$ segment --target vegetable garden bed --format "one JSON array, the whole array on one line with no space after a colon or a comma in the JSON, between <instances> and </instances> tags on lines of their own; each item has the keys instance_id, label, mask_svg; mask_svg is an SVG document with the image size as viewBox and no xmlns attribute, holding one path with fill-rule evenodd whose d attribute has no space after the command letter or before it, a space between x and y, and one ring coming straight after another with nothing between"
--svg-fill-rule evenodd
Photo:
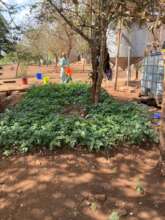
<instances>
[{"instance_id":1,"label":"vegetable garden bed","mask_svg":"<svg viewBox=\"0 0 165 220\"><path fill-rule=\"evenodd\" d=\"M135 144L140 145L147 142L151 143L156 141L157 136L151 126L149 111L142 105L134 103L125 103L117 101L112 98L103 90L101 94L101 101L96 107L91 103L90 96L90 85L78 83L74 84L66 84L52 84L31 88L20 103L16 107L6 110L0 117L0 142L1 150L7 155L13 152L20 152L24 153L32 150L45 148L49 150L53 150L57 148L66 147L75 148L79 146L85 147L91 151L94 150L98 150L111 149L120 145L124 146L125 145L130 146Z\"/></svg>"}]
</instances>

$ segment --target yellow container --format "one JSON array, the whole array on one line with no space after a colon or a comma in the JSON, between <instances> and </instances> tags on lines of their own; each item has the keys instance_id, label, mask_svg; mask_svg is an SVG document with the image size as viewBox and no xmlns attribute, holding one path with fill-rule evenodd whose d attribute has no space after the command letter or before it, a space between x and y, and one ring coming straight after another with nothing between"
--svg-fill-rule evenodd
<instances>
[{"instance_id":1,"label":"yellow container","mask_svg":"<svg viewBox=\"0 0 165 220\"><path fill-rule=\"evenodd\" d=\"M43 77L43 84L48 84L49 82L49 77L45 76L47 77Z\"/></svg>"},{"instance_id":2,"label":"yellow container","mask_svg":"<svg viewBox=\"0 0 165 220\"><path fill-rule=\"evenodd\" d=\"M165 49L163 49L161 50L164 61L165 61Z\"/></svg>"}]
</instances>

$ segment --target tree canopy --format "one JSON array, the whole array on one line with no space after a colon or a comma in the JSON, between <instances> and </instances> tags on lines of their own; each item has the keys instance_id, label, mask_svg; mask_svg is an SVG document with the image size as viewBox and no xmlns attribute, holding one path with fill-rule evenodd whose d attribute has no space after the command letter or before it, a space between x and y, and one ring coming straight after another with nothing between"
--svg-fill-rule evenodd
<instances>
[{"instance_id":1,"label":"tree canopy","mask_svg":"<svg viewBox=\"0 0 165 220\"><path fill-rule=\"evenodd\" d=\"M9 14L11 16L14 12L14 6L11 6L7 4L3 1L0 0L0 55L1 57L3 53L7 53L14 50L15 42L14 37L13 39L14 34L11 32L13 31L11 26L10 25L10 21L9 23L5 17L6 14Z\"/></svg>"},{"instance_id":2,"label":"tree canopy","mask_svg":"<svg viewBox=\"0 0 165 220\"><path fill-rule=\"evenodd\" d=\"M9 27L7 23L7 22L2 14L0 14L0 56L2 56L3 52L7 53L12 50L13 50L13 47L14 45L9 36Z\"/></svg>"}]
</instances>

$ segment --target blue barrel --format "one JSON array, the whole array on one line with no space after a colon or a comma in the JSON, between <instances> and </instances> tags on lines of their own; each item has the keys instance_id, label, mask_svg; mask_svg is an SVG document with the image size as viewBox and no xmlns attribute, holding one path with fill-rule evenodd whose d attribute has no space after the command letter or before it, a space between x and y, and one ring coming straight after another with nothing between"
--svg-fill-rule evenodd
<instances>
[{"instance_id":1,"label":"blue barrel","mask_svg":"<svg viewBox=\"0 0 165 220\"><path fill-rule=\"evenodd\" d=\"M152 117L154 119L160 119L161 118L161 114L158 112L156 113L154 113Z\"/></svg>"},{"instance_id":2,"label":"blue barrel","mask_svg":"<svg viewBox=\"0 0 165 220\"><path fill-rule=\"evenodd\" d=\"M39 72L39 73L36 74L36 79L38 80L42 80L43 78L43 74Z\"/></svg>"}]
</instances>

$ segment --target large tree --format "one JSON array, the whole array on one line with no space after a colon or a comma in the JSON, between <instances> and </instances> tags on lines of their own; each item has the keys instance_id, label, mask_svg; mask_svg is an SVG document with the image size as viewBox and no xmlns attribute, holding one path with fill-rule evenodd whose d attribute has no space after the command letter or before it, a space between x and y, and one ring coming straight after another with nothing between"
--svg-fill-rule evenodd
<instances>
[{"instance_id":1,"label":"large tree","mask_svg":"<svg viewBox=\"0 0 165 220\"><path fill-rule=\"evenodd\" d=\"M144 22L149 21L155 17L153 13L157 5L155 4L160 2L157 0L153 1L149 0L103 0L41 0L41 6L42 18L46 14L46 18L51 20L56 18L57 14L70 26L72 30L79 34L80 36L86 40L91 50L92 72L92 97L94 102L97 103L99 100L99 98L103 76L104 63L107 57L106 40L106 33L110 22L114 22L119 28L121 26L121 22L123 26L127 26L134 22L136 22L140 24ZM97 61L99 56L99 62Z\"/></svg>"},{"instance_id":2,"label":"large tree","mask_svg":"<svg viewBox=\"0 0 165 220\"><path fill-rule=\"evenodd\" d=\"M59 17L56 21L51 23L44 21L38 24L34 27L30 26L27 29L24 33L22 39L18 44L17 49L17 51L27 51L32 54L32 56L37 58L38 56L38 62L41 58L42 59L46 61L49 57L51 60L55 58L57 63L59 57L63 51L67 51L66 52L69 58L70 57L72 50L77 51L80 45L79 40L79 35L78 35L60 18ZM82 51L82 48L80 48L80 51ZM83 42L83 40L80 41Z\"/></svg>"},{"instance_id":3,"label":"large tree","mask_svg":"<svg viewBox=\"0 0 165 220\"><path fill-rule=\"evenodd\" d=\"M6 1L0 0L0 57L3 52L7 53L14 50L15 46L15 41L13 37L14 29L16 28L12 27L11 26L12 20L12 16L15 12L15 8L14 5L7 4ZM6 14L8 17L8 19L5 18ZM13 32L12 34L11 32L11 28Z\"/></svg>"},{"instance_id":4,"label":"large tree","mask_svg":"<svg viewBox=\"0 0 165 220\"><path fill-rule=\"evenodd\" d=\"M10 36L9 26L8 26L7 22L2 14L0 12L0 56L1 56L3 52L7 53L12 50L13 50L14 44L11 39Z\"/></svg>"}]
</instances>

